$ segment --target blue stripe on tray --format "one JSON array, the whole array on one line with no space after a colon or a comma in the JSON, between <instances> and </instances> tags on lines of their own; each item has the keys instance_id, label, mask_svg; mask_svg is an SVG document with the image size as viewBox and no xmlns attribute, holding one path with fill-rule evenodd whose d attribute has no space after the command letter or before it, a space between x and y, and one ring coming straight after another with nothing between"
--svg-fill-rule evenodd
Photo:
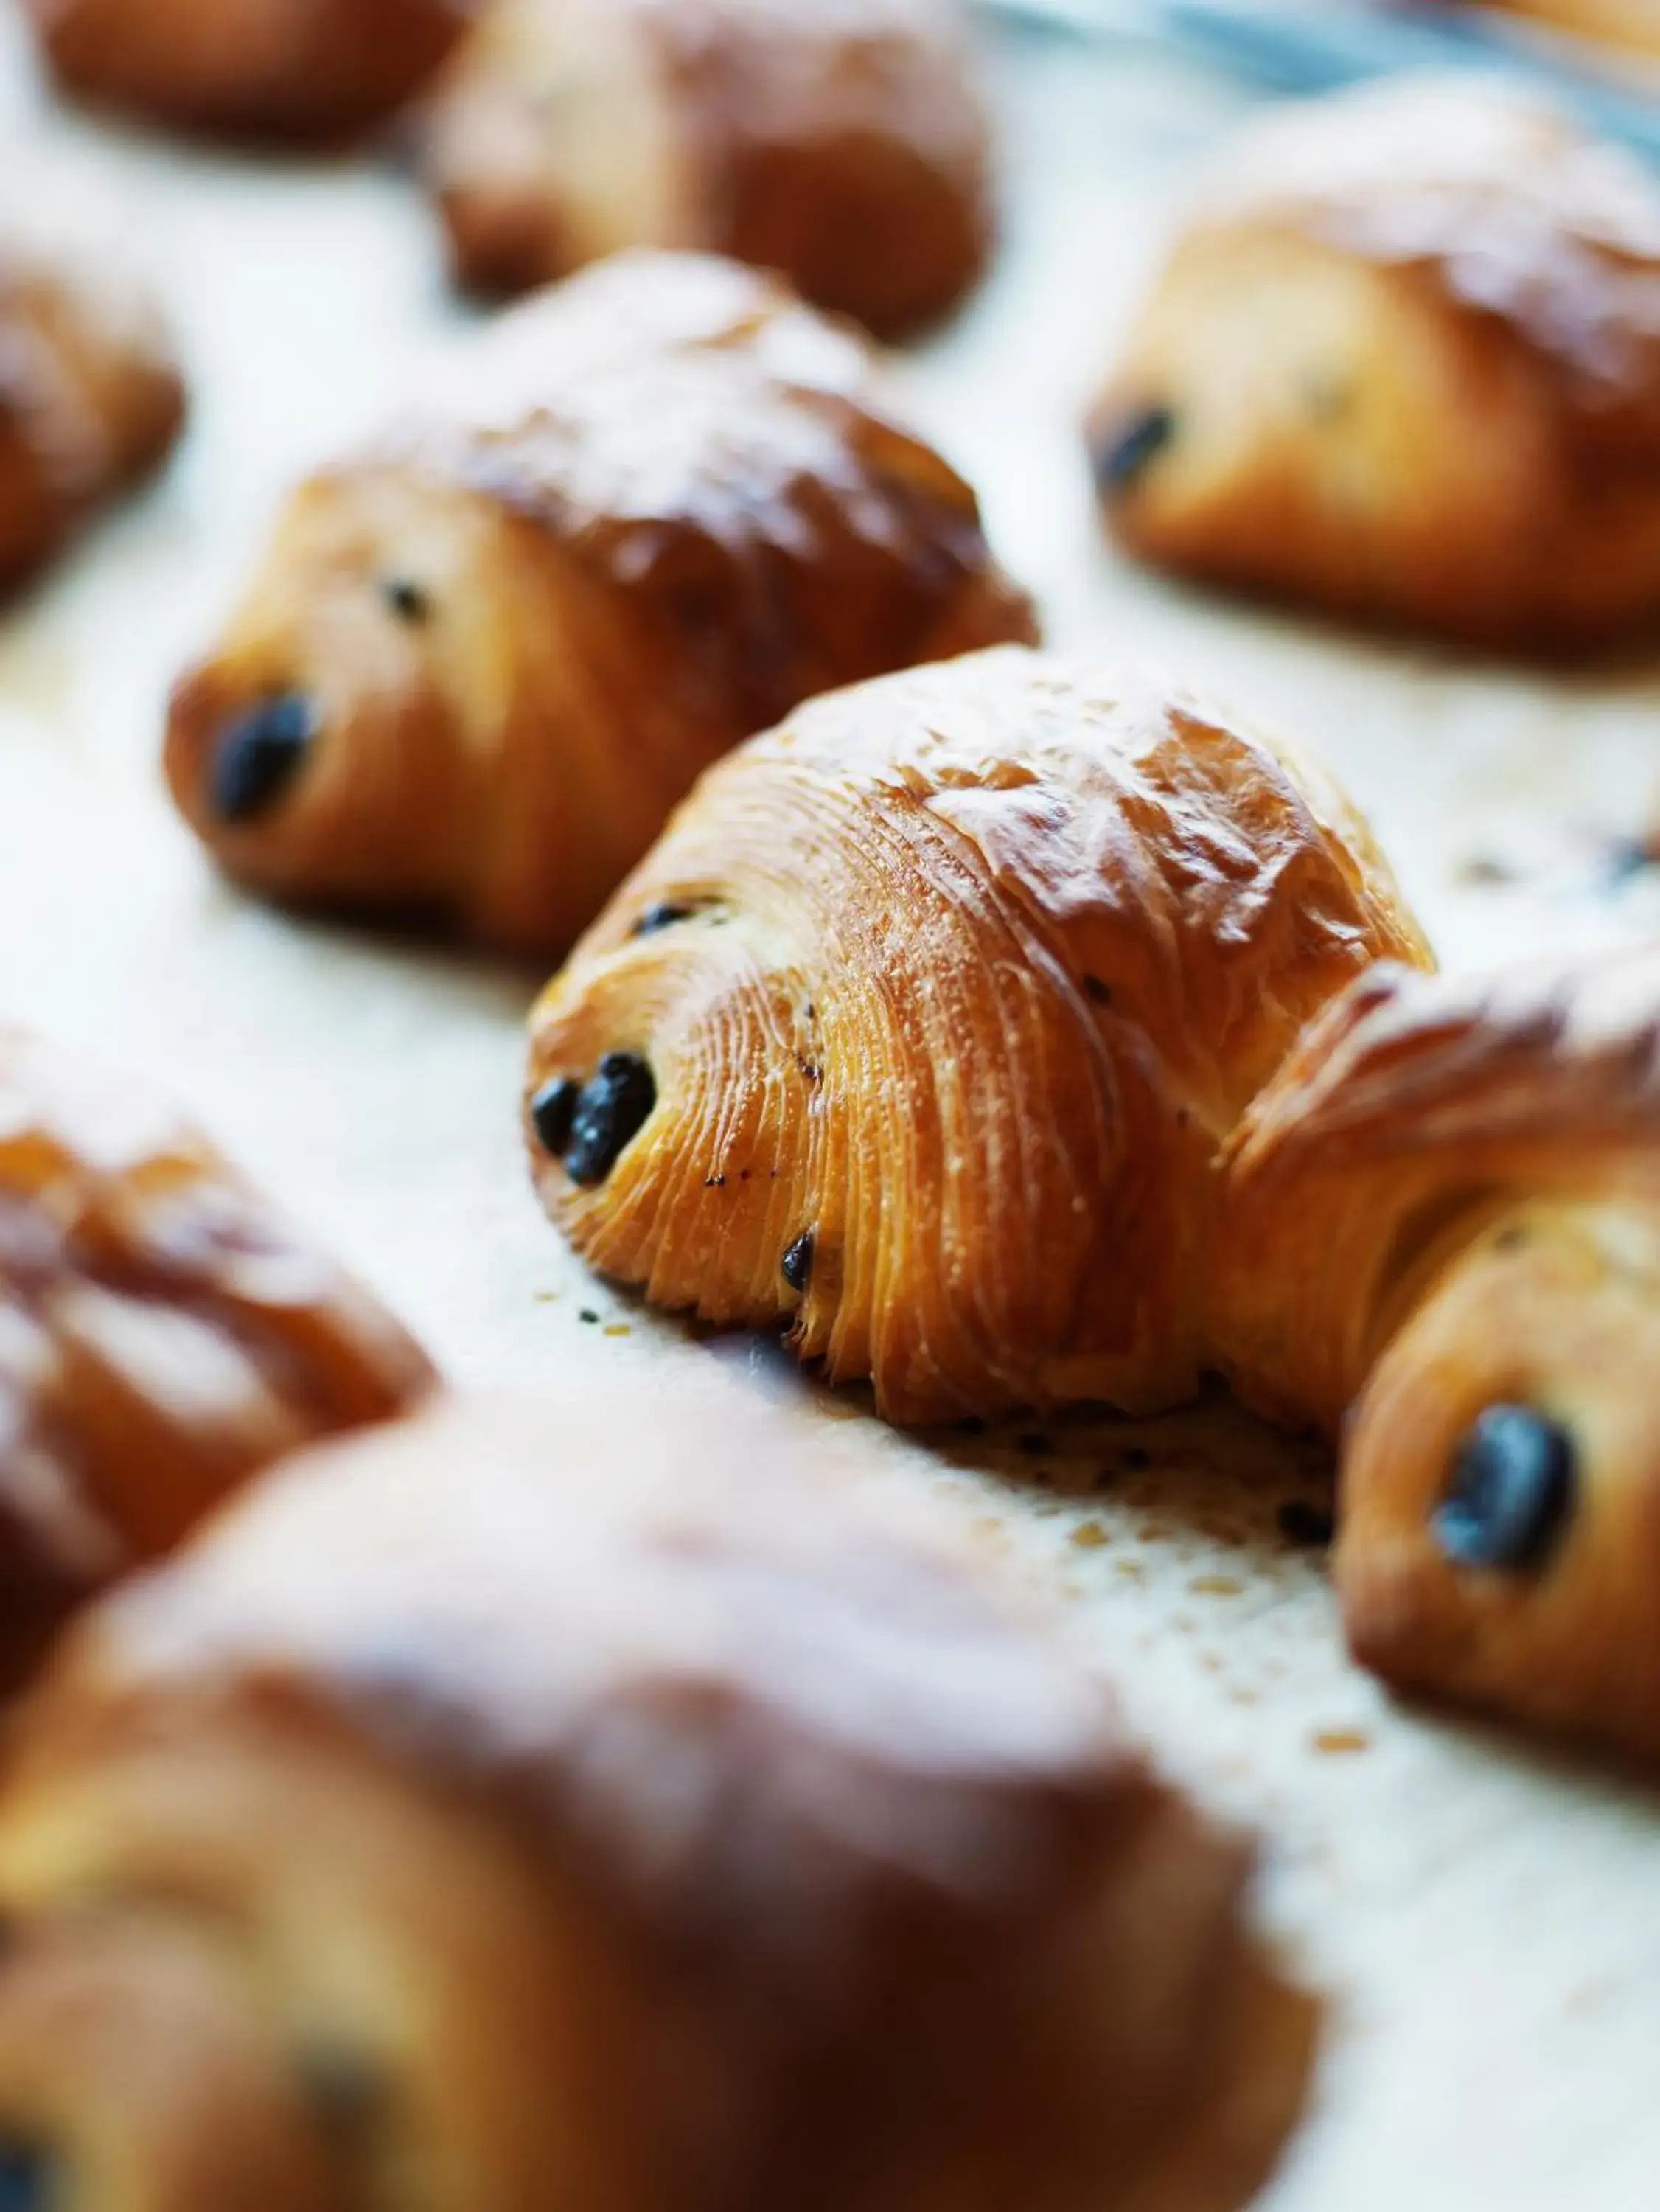
<instances>
[{"instance_id":1,"label":"blue stripe on tray","mask_svg":"<svg viewBox=\"0 0 1660 2212\"><path fill-rule=\"evenodd\" d=\"M1391 71L1463 66L1499 67L1550 84L1595 127L1660 161L1660 96L1651 100L1584 72L1556 65L1536 42L1497 37L1480 19L1451 22L1439 8L1433 17L1406 4L1380 5L1371 0L987 0L993 11L1051 23L1087 35L1180 46L1269 88L1290 93L1322 91Z\"/></svg>"}]
</instances>

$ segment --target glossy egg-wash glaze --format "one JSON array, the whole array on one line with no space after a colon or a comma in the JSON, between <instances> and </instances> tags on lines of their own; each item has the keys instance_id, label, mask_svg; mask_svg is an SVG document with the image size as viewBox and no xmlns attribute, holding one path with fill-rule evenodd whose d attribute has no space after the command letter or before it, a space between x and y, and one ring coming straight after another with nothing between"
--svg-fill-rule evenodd
<instances>
[{"instance_id":1,"label":"glossy egg-wash glaze","mask_svg":"<svg viewBox=\"0 0 1660 2212\"><path fill-rule=\"evenodd\" d=\"M1314 2008L1269 1969L1240 1915L1248 1853L1209 1826L1128 1747L1111 1697L1000 1576L920 1508L851 1475L826 1436L724 1388L633 1413L609 1391L572 1392L535 1409L460 1405L294 1462L173 1565L93 1617L28 1714L0 1808L0 1900L12 1938L0 1985L0 2135L53 2159L78 2212L165 2202L171 2212L341 2212L352 2204L434 2212L705 2212L784 2204L828 2212L1233 2212L1258 2187L1303 2100Z\"/></svg>"},{"instance_id":2,"label":"glossy egg-wash glaze","mask_svg":"<svg viewBox=\"0 0 1660 2212\"><path fill-rule=\"evenodd\" d=\"M256 1194L205 1139L140 1085L12 1030L0 1030L0 1583L5 1618L0 1674L15 1679L64 1612L93 1589L175 1545L203 1516L271 1460L316 1437L405 1410L433 1381L427 1360L378 1302Z\"/></svg>"},{"instance_id":3,"label":"glossy egg-wash glaze","mask_svg":"<svg viewBox=\"0 0 1660 2212\"><path fill-rule=\"evenodd\" d=\"M1344 1431L1337 1576L1348 1629L1360 1657L1405 1686L1467 1700L1652 1758L1660 1748L1660 957L1649 951L1491 978L1434 979L1385 970L1357 984L1315 1028L1245 1121L1227 1159L1216 1328L1245 1395L1269 1413Z\"/></svg>"},{"instance_id":4,"label":"glossy egg-wash glaze","mask_svg":"<svg viewBox=\"0 0 1660 2212\"><path fill-rule=\"evenodd\" d=\"M163 125L232 139L323 141L353 136L384 120L415 93L449 53L472 12L470 0L24 0L53 73L64 88L88 100Z\"/></svg>"},{"instance_id":5,"label":"glossy egg-wash glaze","mask_svg":"<svg viewBox=\"0 0 1660 2212\"><path fill-rule=\"evenodd\" d=\"M791 1324L794 1346L837 1379L870 1376L885 1414L911 1423L1094 1397L1144 1410L1185 1398L1214 1355L1204 1326L1216 1149L1312 1014L1375 958L1428 957L1360 823L1319 774L1157 678L1005 650L866 685L814 702L711 773L548 991L533 1021L530 1098L561 1077L586 1083L608 1053L638 1054L655 1078L655 1109L597 1184L577 1178L530 1126L536 1178L548 1211L599 1270L717 1323ZM641 933L641 919L665 908L686 918Z\"/></svg>"},{"instance_id":6,"label":"glossy egg-wash glaze","mask_svg":"<svg viewBox=\"0 0 1660 2212\"><path fill-rule=\"evenodd\" d=\"M938 455L889 414L879 365L863 341L747 268L706 257L640 253L617 260L515 312L462 349L452 369L369 449L318 474L294 494L251 591L210 656L178 686L167 732L167 770L179 806L229 873L290 902L421 916L506 949L554 956L586 925L705 765L815 692L888 670L1035 634L1031 606L992 562L972 492ZM299 750L252 810L223 804L249 787L225 750L265 744L276 713Z\"/></svg>"},{"instance_id":7,"label":"glossy egg-wash glaze","mask_svg":"<svg viewBox=\"0 0 1660 2212\"><path fill-rule=\"evenodd\" d=\"M936 319L957 302L981 272L991 236L990 121L974 82L957 0L492 0L436 92L423 165L446 219L457 272L471 287L518 292L629 246L712 249L785 274L805 296L891 337Z\"/></svg>"},{"instance_id":8,"label":"glossy egg-wash glaze","mask_svg":"<svg viewBox=\"0 0 1660 2212\"><path fill-rule=\"evenodd\" d=\"M1660 185L1633 155L1591 139L1551 106L1499 85L1454 81L1375 88L1293 108L1248 131L1206 183L1089 421L1103 508L1116 534L1136 553L1216 581L1473 643L1524 651L1590 648L1656 631L1660 605ZM1117 465L1136 426L1156 413L1168 419L1170 434L1131 471Z\"/></svg>"}]
</instances>

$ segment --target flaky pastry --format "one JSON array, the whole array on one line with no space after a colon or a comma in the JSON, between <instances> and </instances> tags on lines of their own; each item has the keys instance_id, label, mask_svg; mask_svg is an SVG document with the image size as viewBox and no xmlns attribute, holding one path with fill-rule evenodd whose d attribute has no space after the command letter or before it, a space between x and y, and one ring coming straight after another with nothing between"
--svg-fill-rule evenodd
<instances>
[{"instance_id":1,"label":"flaky pastry","mask_svg":"<svg viewBox=\"0 0 1660 2212\"><path fill-rule=\"evenodd\" d=\"M815 691L905 665L1034 633L1031 607L991 562L972 493L940 457L888 414L878 366L863 342L741 265L704 257L639 254L609 263L507 317L468 350L451 377L369 449L311 478L290 501L257 582L212 656L178 688L167 735L167 770L181 809L231 874L290 902L421 914L494 945L541 955L561 953L645 848L703 766Z\"/></svg>"},{"instance_id":2,"label":"flaky pastry","mask_svg":"<svg viewBox=\"0 0 1660 2212\"><path fill-rule=\"evenodd\" d=\"M893 337L943 315L978 277L991 236L989 124L972 78L958 0L492 0L439 85L426 137L425 170L447 223L456 270L467 285L499 293L522 290L627 246L712 249L784 273L806 297Z\"/></svg>"},{"instance_id":3,"label":"flaky pastry","mask_svg":"<svg viewBox=\"0 0 1660 2212\"><path fill-rule=\"evenodd\" d=\"M1647 948L1616 957L1457 981L1378 969L1331 1007L1245 1118L1228 1151L1215 1328L1241 1392L1268 1413L1345 1431L1336 1571L1349 1633L1361 1658L1403 1686L1459 1698L1651 1757L1660 1751L1660 1625L1652 1595L1660 1561L1660 1453L1650 1390L1660 1369L1660 953Z\"/></svg>"},{"instance_id":4,"label":"flaky pastry","mask_svg":"<svg viewBox=\"0 0 1660 2212\"><path fill-rule=\"evenodd\" d=\"M82 97L179 128L231 138L323 141L351 137L388 118L423 85L453 46L471 9L471 0L24 0L57 79Z\"/></svg>"},{"instance_id":5,"label":"flaky pastry","mask_svg":"<svg viewBox=\"0 0 1660 2212\"><path fill-rule=\"evenodd\" d=\"M631 1420L597 1393L530 1408L460 1406L294 1462L173 1565L97 1611L27 1713L0 1809L0 1900L12 1937L0 1980L0 2169L80 2212L264 2210L724 2212L739 2206L881 2212L1228 2212L1259 2185L1303 2100L1314 2008L1270 1970L1239 1914L1247 1854L1210 1828L1129 1749L1110 1698L997 1578L923 1516L821 1464L825 1438L726 1391Z\"/></svg>"},{"instance_id":6,"label":"flaky pastry","mask_svg":"<svg viewBox=\"0 0 1660 2212\"><path fill-rule=\"evenodd\" d=\"M162 459L175 439L184 416L184 386L154 303L98 246L95 239L0 233L0 592L17 586L59 551L97 507L134 483ZM22 183L21 172L4 179L15 189Z\"/></svg>"},{"instance_id":7,"label":"flaky pastry","mask_svg":"<svg viewBox=\"0 0 1660 2212\"><path fill-rule=\"evenodd\" d=\"M836 1380L869 1376L888 1417L918 1423L1090 1398L1141 1411L1184 1400L1215 1354L1204 1333L1217 1150L1312 1015L1375 959L1428 956L1361 823L1320 775L1159 679L1005 649L821 698L711 771L548 989L534 1018L526 1111L536 1181L547 1208L594 1266L660 1303L724 1325L791 1325L794 1347Z\"/></svg>"},{"instance_id":8,"label":"flaky pastry","mask_svg":"<svg viewBox=\"0 0 1660 2212\"><path fill-rule=\"evenodd\" d=\"M0 1589L3 1589L0 1686L13 1684L69 1607L124 1570L161 1555L263 1465L312 1437L394 1414L411 1405L433 1379L425 1358L376 1300L279 1216L203 1138L144 1088L12 1030L0 1030Z\"/></svg>"},{"instance_id":9,"label":"flaky pastry","mask_svg":"<svg viewBox=\"0 0 1660 2212\"><path fill-rule=\"evenodd\" d=\"M1247 134L1201 195L1089 422L1100 495L1112 530L1132 551L1211 580L1490 647L1529 651L1588 650L1660 631L1660 185L1634 156L1590 139L1550 107L1503 87L1460 81L1372 88L1291 110Z\"/></svg>"}]
</instances>

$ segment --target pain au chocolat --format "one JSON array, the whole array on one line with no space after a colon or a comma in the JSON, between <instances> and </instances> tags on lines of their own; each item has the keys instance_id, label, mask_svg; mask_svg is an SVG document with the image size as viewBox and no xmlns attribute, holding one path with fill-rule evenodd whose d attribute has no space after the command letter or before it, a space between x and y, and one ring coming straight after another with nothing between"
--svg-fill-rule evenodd
<instances>
[{"instance_id":1,"label":"pain au chocolat","mask_svg":"<svg viewBox=\"0 0 1660 2212\"><path fill-rule=\"evenodd\" d=\"M17 588L64 549L95 512L160 464L177 438L185 409L184 385L162 319L145 289L118 264L117 246L92 222L83 235L77 222L33 225L9 216L0 232L0 592ZM27 169L11 161L0 181L20 194L27 187Z\"/></svg>"},{"instance_id":2,"label":"pain au chocolat","mask_svg":"<svg viewBox=\"0 0 1660 2212\"><path fill-rule=\"evenodd\" d=\"M1660 1754L1660 1449L1653 1393L1660 1366L1660 954L1646 947L1615 957L1451 980L1378 969L1333 1005L1245 1117L1227 1150L1215 1310L1236 1387L1264 1412L1344 1431L1341 1527L1335 1565L1347 1623L1359 1656L1391 1679L1652 1759Z\"/></svg>"},{"instance_id":3,"label":"pain au chocolat","mask_svg":"<svg viewBox=\"0 0 1660 2212\"><path fill-rule=\"evenodd\" d=\"M598 1392L521 1408L460 1404L290 1463L173 1565L96 1610L26 1714L0 1802L0 2162L15 2209L265 2212L704 2212L780 2205L829 2212L1233 2212L1263 2180L1304 2099L1315 2008L1269 1967L1240 1910L1249 1856L1148 1771L1100 1686L1001 1579L926 1515L827 1464L827 1437L725 1389L632 1413Z\"/></svg>"},{"instance_id":4,"label":"pain au chocolat","mask_svg":"<svg viewBox=\"0 0 1660 2212\"><path fill-rule=\"evenodd\" d=\"M646 848L702 767L815 692L908 664L1035 634L1031 606L992 562L972 490L891 413L878 363L863 341L750 270L712 258L645 253L614 260L517 311L475 342L448 379L375 441L307 480L290 501L254 585L210 655L177 689L167 739L167 772L180 808L228 873L292 902L421 916L495 947L548 957L562 952Z\"/></svg>"},{"instance_id":5,"label":"pain au chocolat","mask_svg":"<svg viewBox=\"0 0 1660 2212\"><path fill-rule=\"evenodd\" d=\"M115 1577L164 1553L267 1462L318 1435L388 1417L412 1405L433 1379L422 1353L373 1297L280 1216L200 1134L143 1087L14 1030L0 1030L0 1687L14 1686L68 1609Z\"/></svg>"},{"instance_id":6,"label":"pain au chocolat","mask_svg":"<svg viewBox=\"0 0 1660 2212\"><path fill-rule=\"evenodd\" d=\"M1374 88L1290 110L1247 133L1202 191L1091 415L1090 437L1103 513L1131 552L1211 581L1486 648L1525 653L1584 652L1653 639L1660 626L1660 185L1636 157L1590 138L1547 104L1504 86L1459 80Z\"/></svg>"},{"instance_id":7,"label":"pain au chocolat","mask_svg":"<svg viewBox=\"0 0 1660 2212\"><path fill-rule=\"evenodd\" d=\"M470 12L470 0L25 0L51 69L61 84L87 100L174 127L231 139L324 141L352 137L385 119L419 89L451 49Z\"/></svg>"},{"instance_id":8,"label":"pain au chocolat","mask_svg":"<svg viewBox=\"0 0 1660 2212\"><path fill-rule=\"evenodd\" d=\"M918 1424L1094 1398L1139 1412L1184 1400L1216 1356L1206 1324L1218 1149L1312 1016L1375 959L1429 957L1361 823L1319 772L1161 679L1005 649L904 674L816 701L709 773L544 995L533 1020L526 1111L536 1182L548 1212L599 1271L718 1324L789 1326L794 1347L837 1380L869 1376L886 1416Z\"/></svg>"},{"instance_id":9,"label":"pain au chocolat","mask_svg":"<svg viewBox=\"0 0 1660 2212\"><path fill-rule=\"evenodd\" d=\"M524 290L627 246L712 249L782 273L808 298L892 338L942 316L978 278L991 239L990 129L967 55L963 11L955 0L491 0L439 84L425 136L424 173L444 214L457 275L470 287L500 293Z\"/></svg>"}]
</instances>

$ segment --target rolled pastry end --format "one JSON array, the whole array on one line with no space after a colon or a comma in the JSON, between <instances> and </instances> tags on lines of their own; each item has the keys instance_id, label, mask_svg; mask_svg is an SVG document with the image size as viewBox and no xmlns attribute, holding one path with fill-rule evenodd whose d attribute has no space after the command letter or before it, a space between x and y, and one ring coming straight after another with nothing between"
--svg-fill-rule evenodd
<instances>
[{"instance_id":1,"label":"rolled pastry end","mask_svg":"<svg viewBox=\"0 0 1660 2212\"><path fill-rule=\"evenodd\" d=\"M1660 1445L1653 1392L1660 1368L1660 1210L1609 1200L1541 1200L1495 1206L1417 1301L1378 1364L1354 1413L1346 1456L1344 1509L1336 1565L1350 1638L1360 1659L1408 1690L1432 1690L1651 1757L1660 1749L1660 1623L1652 1598L1660 1568Z\"/></svg>"}]
</instances>

